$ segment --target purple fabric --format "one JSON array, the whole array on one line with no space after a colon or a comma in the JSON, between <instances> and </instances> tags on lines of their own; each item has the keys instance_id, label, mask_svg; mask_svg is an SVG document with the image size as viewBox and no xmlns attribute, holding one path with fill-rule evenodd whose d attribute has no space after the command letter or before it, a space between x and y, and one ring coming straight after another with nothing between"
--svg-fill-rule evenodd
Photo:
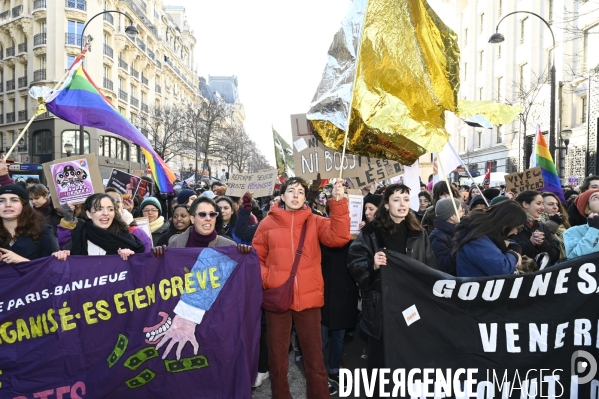
<instances>
[{"instance_id":1,"label":"purple fabric","mask_svg":"<svg viewBox=\"0 0 599 399\"><path fill-rule=\"evenodd\" d=\"M7 174L5 175L0 175L0 186L15 184L14 180Z\"/></svg>"},{"instance_id":2,"label":"purple fabric","mask_svg":"<svg viewBox=\"0 0 599 399\"><path fill-rule=\"evenodd\" d=\"M203 248L207 247L210 242L216 239L217 235L216 229L209 235L205 235L199 234L196 230L192 225L189 236L188 242L186 243L186 247L191 248Z\"/></svg>"},{"instance_id":3,"label":"purple fabric","mask_svg":"<svg viewBox=\"0 0 599 399\"><path fill-rule=\"evenodd\" d=\"M1 303L0 324L6 332L0 345L2 392L0 396L9 398L60 397L59 390L69 387L63 397L106 398L251 398L251 386L257 374L262 292L259 261L255 251L248 255L239 254L235 246L212 248L170 248L160 260L151 254L132 255L126 262L118 256L71 256L65 262L49 257L19 265L0 268ZM189 299L184 306L198 310L193 304L204 296L217 294L200 323L188 330L191 338L196 337L199 347L196 355L190 342L184 342L180 361L176 360L176 344L163 360L168 342L156 352L156 341L148 343L146 326L155 332L161 325L168 326L167 318L182 320L173 310L182 303L182 290ZM34 298L21 303L29 293Z\"/></svg>"},{"instance_id":4,"label":"purple fabric","mask_svg":"<svg viewBox=\"0 0 599 399\"><path fill-rule=\"evenodd\" d=\"M145 248L144 252L150 252L153 246L152 238L148 237L148 236L146 232L140 228L136 227L131 234L139 238L142 243L144 244Z\"/></svg>"},{"instance_id":5,"label":"purple fabric","mask_svg":"<svg viewBox=\"0 0 599 399\"><path fill-rule=\"evenodd\" d=\"M58 224L57 229L57 237L60 250L64 249L67 244L70 240L71 238L72 230L64 227Z\"/></svg>"}]
</instances>

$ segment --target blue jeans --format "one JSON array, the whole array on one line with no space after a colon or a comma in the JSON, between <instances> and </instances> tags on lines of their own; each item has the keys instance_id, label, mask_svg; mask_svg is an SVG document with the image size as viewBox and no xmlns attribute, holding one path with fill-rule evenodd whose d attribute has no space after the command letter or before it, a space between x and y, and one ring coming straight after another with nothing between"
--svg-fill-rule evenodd
<instances>
[{"instance_id":1,"label":"blue jeans","mask_svg":"<svg viewBox=\"0 0 599 399\"><path fill-rule=\"evenodd\" d=\"M340 373L339 372L341 358L343 354L344 344L345 329L339 330L329 330L327 326L321 325L323 354L326 359L327 343L329 348L329 373L334 374Z\"/></svg>"}]
</instances>

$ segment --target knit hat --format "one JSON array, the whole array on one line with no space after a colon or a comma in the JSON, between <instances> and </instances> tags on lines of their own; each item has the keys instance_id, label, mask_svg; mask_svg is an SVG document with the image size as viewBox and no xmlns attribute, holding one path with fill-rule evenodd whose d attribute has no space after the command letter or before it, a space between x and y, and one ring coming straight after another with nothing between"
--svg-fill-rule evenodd
<instances>
[{"instance_id":1,"label":"knit hat","mask_svg":"<svg viewBox=\"0 0 599 399\"><path fill-rule=\"evenodd\" d=\"M491 200L500 195L500 190L495 188L488 188L484 190L483 190L482 194L487 200Z\"/></svg>"},{"instance_id":2,"label":"knit hat","mask_svg":"<svg viewBox=\"0 0 599 399\"><path fill-rule=\"evenodd\" d=\"M587 217L585 210L590 197L593 193L599 192L599 190L595 189L590 189L592 190L588 190L581 194L576 198L574 202L581 216Z\"/></svg>"},{"instance_id":3,"label":"knit hat","mask_svg":"<svg viewBox=\"0 0 599 399\"><path fill-rule=\"evenodd\" d=\"M500 202L507 200L509 200L509 198L505 196L497 196L491 200L490 205L494 205Z\"/></svg>"},{"instance_id":4,"label":"knit hat","mask_svg":"<svg viewBox=\"0 0 599 399\"><path fill-rule=\"evenodd\" d=\"M471 209L475 207L474 206L481 203L486 205L485 201L482 195L477 195L473 197L470 202L469 205Z\"/></svg>"},{"instance_id":5,"label":"knit hat","mask_svg":"<svg viewBox=\"0 0 599 399\"><path fill-rule=\"evenodd\" d=\"M5 194L14 194L22 198L25 202L29 203L29 197L28 192L24 188L19 185L13 184L9 185L4 185L0 186L0 195Z\"/></svg>"},{"instance_id":6,"label":"knit hat","mask_svg":"<svg viewBox=\"0 0 599 399\"><path fill-rule=\"evenodd\" d=\"M566 190L564 193L564 197L568 202L569 197L573 195L577 195L579 194L578 191L574 190Z\"/></svg>"},{"instance_id":7,"label":"knit hat","mask_svg":"<svg viewBox=\"0 0 599 399\"><path fill-rule=\"evenodd\" d=\"M436 202L435 209L435 214L437 219L445 221L455 214L455 209L451 202L453 200L455 203L457 209L459 210L461 203L459 199L453 198L444 198Z\"/></svg>"},{"instance_id":8,"label":"knit hat","mask_svg":"<svg viewBox=\"0 0 599 399\"><path fill-rule=\"evenodd\" d=\"M196 194L194 191L187 189L183 189L177 196L177 203L180 204L185 205L188 201L191 196L196 196Z\"/></svg>"},{"instance_id":9,"label":"knit hat","mask_svg":"<svg viewBox=\"0 0 599 399\"><path fill-rule=\"evenodd\" d=\"M211 199L215 198L215 195L213 191L207 190L208 191L204 191L201 196L204 197L210 198Z\"/></svg>"},{"instance_id":10,"label":"knit hat","mask_svg":"<svg viewBox=\"0 0 599 399\"><path fill-rule=\"evenodd\" d=\"M148 197L142 201L140 208L140 211L144 211L142 210L148 205L154 205L158 210L160 216L162 213L162 209L160 203L157 198L153 197Z\"/></svg>"},{"instance_id":11,"label":"knit hat","mask_svg":"<svg viewBox=\"0 0 599 399\"><path fill-rule=\"evenodd\" d=\"M378 207L382 201L383 197L382 195L375 194L371 194L364 197L364 205L368 203L370 203L374 205L378 208Z\"/></svg>"}]
</instances>

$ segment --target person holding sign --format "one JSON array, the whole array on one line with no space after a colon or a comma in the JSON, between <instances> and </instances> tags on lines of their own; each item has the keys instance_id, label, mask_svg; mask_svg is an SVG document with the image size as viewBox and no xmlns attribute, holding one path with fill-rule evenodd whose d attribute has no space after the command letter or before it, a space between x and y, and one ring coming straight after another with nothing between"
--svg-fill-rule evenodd
<instances>
[{"instance_id":1,"label":"person holding sign","mask_svg":"<svg viewBox=\"0 0 599 399\"><path fill-rule=\"evenodd\" d=\"M0 189L0 261L11 264L24 262L48 256L59 249L56 238L53 233L52 226L47 225L43 215L33 209L29 202L29 197L27 191L19 185L2 185Z\"/></svg>"},{"instance_id":2,"label":"person holding sign","mask_svg":"<svg viewBox=\"0 0 599 399\"><path fill-rule=\"evenodd\" d=\"M599 251L599 189L590 189L579 195L576 202L577 208L580 214L587 217L587 224L572 227L565 231L563 235L567 259L571 259Z\"/></svg>"},{"instance_id":3,"label":"person holding sign","mask_svg":"<svg viewBox=\"0 0 599 399\"><path fill-rule=\"evenodd\" d=\"M154 197L148 197L142 201L140 207L141 213L143 217L148 217L152 239L153 245L158 245L158 241L162 235L168 231L169 225L162 214L162 207L159 201Z\"/></svg>"},{"instance_id":4,"label":"person holding sign","mask_svg":"<svg viewBox=\"0 0 599 399\"><path fill-rule=\"evenodd\" d=\"M263 289L266 291L284 286L291 278L293 282L293 299L288 309L279 314L265 307L268 348L268 361L273 398L290 398L290 392L287 378L288 360L288 353L292 323L295 323L302 350L306 372L307 398L326 398L330 396L326 369L323 356L321 330L321 308L324 303L324 285L321 266L321 243L330 247L341 247L351 240L349 209L344 194L343 180L339 179L335 184L329 204L331 212L330 219L313 214L305 202L308 189L307 181L299 177L293 177L285 181L281 187L281 199L272 206L269 215L259 225L253 240L253 245L260 259ZM293 263L298 273L292 278ZM306 238L300 249L300 237Z\"/></svg>"}]
</instances>

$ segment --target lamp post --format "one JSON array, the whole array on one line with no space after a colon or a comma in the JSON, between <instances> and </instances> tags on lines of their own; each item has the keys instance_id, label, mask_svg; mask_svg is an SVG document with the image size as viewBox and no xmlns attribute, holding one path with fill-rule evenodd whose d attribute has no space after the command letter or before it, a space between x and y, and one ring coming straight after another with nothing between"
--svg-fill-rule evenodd
<instances>
[{"instance_id":1,"label":"lamp post","mask_svg":"<svg viewBox=\"0 0 599 399\"><path fill-rule=\"evenodd\" d=\"M556 86L555 51L552 51L552 56L550 72L550 84L551 88L550 95L550 107L551 105L550 116L549 143L549 152L555 160L555 136L556 114ZM505 39L503 34L499 33L498 30L500 23L507 17L514 14L521 13L530 14L540 19L548 28L552 36L553 44L553 49L555 49L555 39L554 34L548 22L538 14L527 11L515 11L505 15L504 17L500 19L496 26L496 32L490 37L489 42L494 44L503 42Z\"/></svg>"},{"instance_id":2,"label":"lamp post","mask_svg":"<svg viewBox=\"0 0 599 399\"><path fill-rule=\"evenodd\" d=\"M567 127L560 132L560 146L556 147L556 149L560 150L559 155L559 177L564 179L565 171L565 159L567 155L567 151L570 140L573 133L572 130ZM562 156L562 150L565 150L565 154ZM561 145L563 142L563 146Z\"/></svg>"},{"instance_id":3,"label":"lamp post","mask_svg":"<svg viewBox=\"0 0 599 399\"><path fill-rule=\"evenodd\" d=\"M96 14L87 21L84 26L82 30L80 42L81 42L81 53L83 50L84 46L89 46L93 40L93 38L90 34L86 39L84 35L85 30L89 23L98 16L107 13L116 13L121 14L128 18L131 24L125 28L125 32L128 37L133 41L139 32L135 26L133 26L133 22L131 18L126 14L120 11L114 10L106 10ZM79 154L84 154L84 126L80 124L79 129ZM89 50L91 53L91 46Z\"/></svg>"},{"instance_id":4,"label":"lamp post","mask_svg":"<svg viewBox=\"0 0 599 399\"><path fill-rule=\"evenodd\" d=\"M64 148L66 155L67 153L67 157L70 157L72 152L73 152L74 147L72 143L69 141L68 141L64 144Z\"/></svg>"}]
</instances>

